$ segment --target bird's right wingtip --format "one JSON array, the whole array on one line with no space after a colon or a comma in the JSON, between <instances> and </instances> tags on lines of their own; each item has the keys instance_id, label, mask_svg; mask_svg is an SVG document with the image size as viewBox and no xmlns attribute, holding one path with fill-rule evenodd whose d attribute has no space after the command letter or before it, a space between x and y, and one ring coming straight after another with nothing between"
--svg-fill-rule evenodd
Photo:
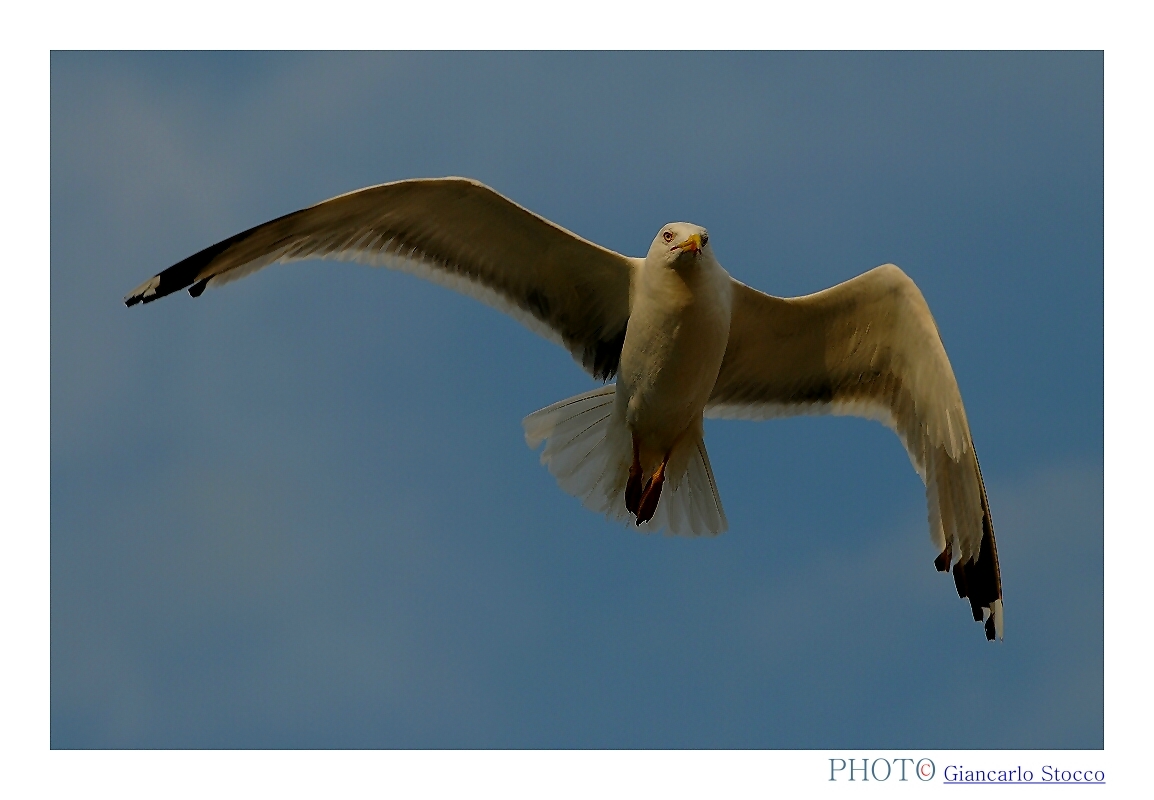
<instances>
[{"instance_id":1,"label":"bird's right wingtip","mask_svg":"<svg viewBox=\"0 0 1154 800\"><path fill-rule=\"evenodd\" d=\"M146 303L157 298L157 290L160 284L160 275L156 275L140 285L123 297L123 301L126 307L131 307L140 303Z\"/></svg>"}]
</instances>

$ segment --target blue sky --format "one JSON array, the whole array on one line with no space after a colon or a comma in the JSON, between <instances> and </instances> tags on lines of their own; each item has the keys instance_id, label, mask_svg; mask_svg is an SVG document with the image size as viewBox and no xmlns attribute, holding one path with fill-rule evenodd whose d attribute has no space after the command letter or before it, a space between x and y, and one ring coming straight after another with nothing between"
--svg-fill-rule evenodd
<instances>
[{"instance_id":1,"label":"blue sky","mask_svg":"<svg viewBox=\"0 0 1154 800\"><path fill-rule=\"evenodd\" d=\"M1103 462L1102 58L1100 54L55 54L52 60L52 475L52 743L53 747L1102 747ZM344 191L387 180L450 174L472 176L579 234L629 255L641 255L662 223L685 219L707 226L720 262L739 280L779 296L815 291L889 260L915 278L933 310L962 390L990 494L1006 591L1007 640L989 646L947 578L933 572L922 487L893 433L862 419L807 418L761 423L707 421L707 441L731 529L716 540L647 537L594 516L558 489L521 437L523 415L594 384L564 352L487 307L406 275L326 261L279 267L192 300L185 295L127 310L119 298L147 276L232 233Z\"/></svg>"}]
</instances>

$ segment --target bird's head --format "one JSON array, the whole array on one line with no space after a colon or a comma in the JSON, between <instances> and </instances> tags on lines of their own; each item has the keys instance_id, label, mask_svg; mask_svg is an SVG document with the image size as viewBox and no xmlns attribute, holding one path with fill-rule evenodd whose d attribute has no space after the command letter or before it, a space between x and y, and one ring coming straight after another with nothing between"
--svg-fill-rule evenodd
<instances>
[{"instance_id":1,"label":"bird's head","mask_svg":"<svg viewBox=\"0 0 1154 800\"><path fill-rule=\"evenodd\" d=\"M679 269L689 267L697 263L698 259L707 251L709 238L705 228L690 223L676 222L665 225L658 233L651 245L647 258L670 268Z\"/></svg>"}]
</instances>

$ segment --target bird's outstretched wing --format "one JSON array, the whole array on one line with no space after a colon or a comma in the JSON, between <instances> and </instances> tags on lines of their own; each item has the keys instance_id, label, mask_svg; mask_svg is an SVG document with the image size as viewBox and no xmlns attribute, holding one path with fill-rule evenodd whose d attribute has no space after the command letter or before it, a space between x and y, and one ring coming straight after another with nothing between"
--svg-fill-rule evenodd
<instances>
[{"instance_id":1,"label":"bird's outstretched wing","mask_svg":"<svg viewBox=\"0 0 1154 800\"><path fill-rule=\"evenodd\" d=\"M402 269L469 295L512 315L533 330L563 345L595 377L607 379L617 370L629 314L629 299L634 260L585 240L518 205L477 181L461 178L402 180L348 193L244 231L192 255L141 284L123 299L127 306L149 302L185 288L196 298L205 289L243 277L269 264L316 258L335 258Z\"/></svg>"},{"instance_id":2,"label":"bird's outstretched wing","mask_svg":"<svg viewBox=\"0 0 1154 800\"><path fill-rule=\"evenodd\" d=\"M987 638L1001 637L1003 626L1000 574L988 502L957 383L929 308L915 284L896 266L884 265L835 287L808 296L786 299L768 296L735 281L730 339L705 416L757 419L804 414L835 414L861 416L881 421L898 434L927 489L931 536L940 553L935 565L943 571L952 567L958 594L969 598L975 620L984 621Z\"/></svg>"}]
</instances>

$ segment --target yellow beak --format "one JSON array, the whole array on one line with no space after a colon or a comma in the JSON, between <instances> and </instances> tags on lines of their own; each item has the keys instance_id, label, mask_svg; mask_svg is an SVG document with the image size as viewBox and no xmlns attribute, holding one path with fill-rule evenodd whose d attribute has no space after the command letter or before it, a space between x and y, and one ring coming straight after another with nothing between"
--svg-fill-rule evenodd
<instances>
[{"instance_id":1,"label":"yellow beak","mask_svg":"<svg viewBox=\"0 0 1154 800\"><path fill-rule=\"evenodd\" d=\"M684 251L686 250L696 252L700 252L703 245L701 237L699 234L694 233L688 237L685 241L679 244L678 248Z\"/></svg>"}]
</instances>

